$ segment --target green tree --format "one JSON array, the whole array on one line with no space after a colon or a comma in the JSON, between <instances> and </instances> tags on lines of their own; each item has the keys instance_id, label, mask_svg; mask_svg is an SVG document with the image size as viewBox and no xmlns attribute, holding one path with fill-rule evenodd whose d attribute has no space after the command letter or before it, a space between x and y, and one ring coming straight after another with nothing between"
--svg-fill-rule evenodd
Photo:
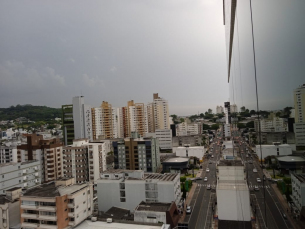
<instances>
[{"instance_id":1,"label":"green tree","mask_svg":"<svg viewBox=\"0 0 305 229\"><path fill-rule=\"evenodd\" d=\"M203 131L204 130L206 130L210 129L210 126L206 124L202 124Z\"/></svg>"},{"instance_id":2,"label":"green tree","mask_svg":"<svg viewBox=\"0 0 305 229\"><path fill-rule=\"evenodd\" d=\"M237 123L237 127L240 129L246 128L246 126L242 123Z\"/></svg>"},{"instance_id":3,"label":"green tree","mask_svg":"<svg viewBox=\"0 0 305 229\"><path fill-rule=\"evenodd\" d=\"M211 127L211 129L215 130L219 129L219 124L213 124Z\"/></svg>"},{"instance_id":4,"label":"green tree","mask_svg":"<svg viewBox=\"0 0 305 229\"><path fill-rule=\"evenodd\" d=\"M245 112L245 108L246 110L245 106L243 106L240 108L241 112Z\"/></svg>"},{"instance_id":5,"label":"green tree","mask_svg":"<svg viewBox=\"0 0 305 229\"><path fill-rule=\"evenodd\" d=\"M209 108L208 111L209 114L212 114L212 109Z\"/></svg>"},{"instance_id":6,"label":"green tree","mask_svg":"<svg viewBox=\"0 0 305 229\"><path fill-rule=\"evenodd\" d=\"M254 128L254 121L251 121L247 123L246 126L248 128Z\"/></svg>"},{"instance_id":7,"label":"green tree","mask_svg":"<svg viewBox=\"0 0 305 229\"><path fill-rule=\"evenodd\" d=\"M184 118L180 118L180 121L181 123L185 121Z\"/></svg>"}]
</instances>

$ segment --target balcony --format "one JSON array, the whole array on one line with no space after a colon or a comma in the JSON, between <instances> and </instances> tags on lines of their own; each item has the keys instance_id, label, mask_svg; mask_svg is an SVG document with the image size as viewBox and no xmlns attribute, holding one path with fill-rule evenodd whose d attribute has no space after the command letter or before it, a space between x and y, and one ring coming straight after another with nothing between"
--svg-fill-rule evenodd
<instances>
[{"instance_id":1,"label":"balcony","mask_svg":"<svg viewBox=\"0 0 305 229\"><path fill-rule=\"evenodd\" d=\"M68 215L70 217L74 217L75 215L75 213L73 212L69 212Z\"/></svg>"},{"instance_id":2,"label":"balcony","mask_svg":"<svg viewBox=\"0 0 305 229\"><path fill-rule=\"evenodd\" d=\"M40 224L39 227L41 229L56 229L59 227L56 225L44 224Z\"/></svg>"},{"instance_id":3,"label":"balcony","mask_svg":"<svg viewBox=\"0 0 305 229\"><path fill-rule=\"evenodd\" d=\"M24 222L21 224L22 228L38 228L39 226L39 224L34 223L30 223Z\"/></svg>"},{"instance_id":4,"label":"balcony","mask_svg":"<svg viewBox=\"0 0 305 229\"><path fill-rule=\"evenodd\" d=\"M37 219L41 220L56 221L57 221L57 216L47 215L39 215L39 218Z\"/></svg>"},{"instance_id":5,"label":"balcony","mask_svg":"<svg viewBox=\"0 0 305 229\"><path fill-rule=\"evenodd\" d=\"M70 221L69 224L69 226L74 226L75 224L75 222L74 221Z\"/></svg>"},{"instance_id":6,"label":"balcony","mask_svg":"<svg viewBox=\"0 0 305 229\"><path fill-rule=\"evenodd\" d=\"M56 211L56 207L54 206L39 206L38 205L37 210L42 211L50 211L55 212Z\"/></svg>"},{"instance_id":7,"label":"balcony","mask_svg":"<svg viewBox=\"0 0 305 229\"><path fill-rule=\"evenodd\" d=\"M37 219L39 215L37 214L22 213L21 216L23 218Z\"/></svg>"},{"instance_id":8,"label":"balcony","mask_svg":"<svg viewBox=\"0 0 305 229\"><path fill-rule=\"evenodd\" d=\"M67 207L68 205L68 208L74 208L75 204L76 203L68 203Z\"/></svg>"}]
</instances>

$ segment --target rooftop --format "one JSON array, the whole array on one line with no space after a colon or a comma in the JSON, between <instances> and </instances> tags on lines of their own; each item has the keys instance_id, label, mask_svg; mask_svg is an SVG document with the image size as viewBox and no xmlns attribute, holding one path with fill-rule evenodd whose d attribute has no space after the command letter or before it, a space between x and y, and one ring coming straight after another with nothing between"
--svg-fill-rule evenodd
<instances>
[{"instance_id":1,"label":"rooftop","mask_svg":"<svg viewBox=\"0 0 305 229\"><path fill-rule=\"evenodd\" d=\"M151 179L156 179L160 181L172 181L178 176L180 176L180 174L165 174L151 173L147 173L145 174L144 175L144 176L146 180Z\"/></svg>"},{"instance_id":2,"label":"rooftop","mask_svg":"<svg viewBox=\"0 0 305 229\"><path fill-rule=\"evenodd\" d=\"M241 160L220 160L218 164L218 166L244 166Z\"/></svg>"},{"instance_id":3,"label":"rooftop","mask_svg":"<svg viewBox=\"0 0 305 229\"><path fill-rule=\"evenodd\" d=\"M135 211L149 211L162 212L166 212L170 207L172 203L147 203L143 201L137 206L137 207Z\"/></svg>"},{"instance_id":4,"label":"rooftop","mask_svg":"<svg viewBox=\"0 0 305 229\"><path fill-rule=\"evenodd\" d=\"M279 156L281 157L277 157L278 162L279 161L286 162L305 162L305 161L304 157L296 156Z\"/></svg>"},{"instance_id":5,"label":"rooftop","mask_svg":"<svg viewBox=\"0 0 305 229\"><path fill-rule=\"evenodd\" d=\"M106 222L96 221L98 222L92 222L88 220L85 221L80 224L81 225L76 226L76 229L106 229L104 228L111 229L160 229L163 227L161 226L141 225L137 224L132 224L116 223L114 222L110 224Z\"/></svg>"},{"instance_id":6,"label":"rooftop","mask_svg":"<svg viewBox=\"0 0 305 229\"><path fill-rule=\"evenodd\" d=\"M67 186L55 186L55 182L49 182L51 183L44 184L28 190L22 195L24 196L43 197L51 197L62 196L68 194L72 194L82 189L88 185L86 184L79 184L81 185L76 184Z\"/></svg>"},{"instance_id":7,"label":"rooftop","mask_svg":"<svg viewBox=\"0 0 305 229\"><path fill-rule=\"evenodd\" d=\"M10 189L5 190L7 191L5 192L9 191L13 191L18 190L23 188L19 187L14 187Z\"/></svg>"},{"instance_id":8,"label":"rooftop","mask_svg":"<svg viewBox=\"0 0 305 229\"><path fill-rule=\"evenodd\" d=\"M175 163L175 162L179 163L184 162L188 162L189 160L189 158L185 157L186 158L180 157L172 157L174 158L170 158L163 162L162 163L166 162Z\"/></svg>"}]
</instances>

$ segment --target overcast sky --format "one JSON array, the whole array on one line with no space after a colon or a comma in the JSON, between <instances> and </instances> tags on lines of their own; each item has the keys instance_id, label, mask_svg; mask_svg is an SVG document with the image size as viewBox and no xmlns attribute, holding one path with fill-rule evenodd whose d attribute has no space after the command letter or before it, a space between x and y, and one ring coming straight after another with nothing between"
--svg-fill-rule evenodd
<instances>
[{"instance_id":1,"label":"overcast sky","mask_svg":"<svg viewBox=\"0 0 305 229\"><path fill-rule=\"evenodd\" d=\"M215 112L215 107L229 99L233 102L232 92L227 81L227 65L225 41L225 30L223 24L222 0L118 0L64 1L56 0L34 1L0 0L0 107L8 107L12 105L23 104L44 105L54 107L59 107L64 104L71 104L73 96L84 95L86 104L98 106L104 101L108 101L115 107L125 106L129 100L146 103L152 101L152 94L157 93L169 101L170 114L186 115L204 112L211 107ZM259 76L270 77L268 81L278 84L278 79L290 79L289 91L285 80L280 81L285 90L281 95L287 104L292 103L292 90L304 81L304 41L305 1L298 0L292 1L281 0L257 1L254 14L256 24L258 69ZM236 84L235 103L247 105L247 90L249 99L254 97L247 87L253 88L252 80L253 62L249 41L249 10L246 4L240 4L240 27L239 31L241 68L236 60L235 79L239 82L242 74L244 89ZM261 92L278 99L278 87L269 90L262 82ZM278 102L278 107L274 108L282 108L282 102ZM242 101L241 90L245 99Z\"/></svg>"}]
</instances>

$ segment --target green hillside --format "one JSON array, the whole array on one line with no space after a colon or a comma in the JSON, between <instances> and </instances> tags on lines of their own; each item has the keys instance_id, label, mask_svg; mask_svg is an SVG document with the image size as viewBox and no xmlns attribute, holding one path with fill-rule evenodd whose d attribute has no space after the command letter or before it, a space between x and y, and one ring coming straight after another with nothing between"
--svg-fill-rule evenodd
<instances>
[{"instance_id":1,"label":"green hillside","mask_svg":"<svg viewBox=\"0 0 305 229\"><path fill-rule=\"evenodd\" d=\"M32 121L40 121L55 120L53 119L57 117L60 118L62 117L62 112L61 108L52 108L44 106L35 106L29 104L25 105L22 105L12 106L8 108L0 108L0 121L3 120L13 120L20 117L24 117Z\"/></svg>"}]
</instances>

